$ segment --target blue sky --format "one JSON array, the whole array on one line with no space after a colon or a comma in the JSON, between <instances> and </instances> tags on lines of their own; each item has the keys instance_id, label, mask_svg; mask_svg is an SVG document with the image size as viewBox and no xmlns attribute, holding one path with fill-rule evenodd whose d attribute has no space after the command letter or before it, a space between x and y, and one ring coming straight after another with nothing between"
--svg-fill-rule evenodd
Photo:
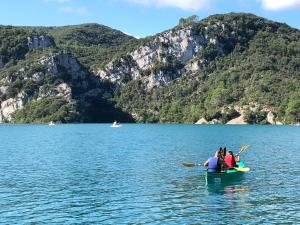
<instances>
[{"instance_id":1,"label":"blue sky","mask_svg":"<svg viewBox=\"0 0 300 225\"><path fill-rule=\"evenodd\" d=\"M86 23L94 22L108 26L138 37L143 37L157 33L173 27L177 24L180 18L189 16L195 14L201 19L213 14L219 13L236 12L249 12L272 20L286 23L291 26L300 29L300 0L10 0L1 2L0 15L0 24L5 25L47 26L55 26Z\"/></svg>"}]
</instances>

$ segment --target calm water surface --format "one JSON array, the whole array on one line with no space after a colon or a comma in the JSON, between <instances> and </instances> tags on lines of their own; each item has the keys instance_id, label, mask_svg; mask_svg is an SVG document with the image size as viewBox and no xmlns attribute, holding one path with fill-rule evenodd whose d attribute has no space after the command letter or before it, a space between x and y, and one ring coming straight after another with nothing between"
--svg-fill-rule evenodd
<instances>
[{"instance_id":1,"label":"calm water surface","mask_svg":"<svg viewBox=\"0 0 300 225\"><path fill-rule=\"evenodd\" d=\"M126 124L120 128L111 128L109 124L92 124L88 125L0 125L0 224L42 224L47 223L64 224L205 224L297 224L300 220L300 168L299 164L300 152L300 126L208 126L186 125L140 125ZM243 159L252 170L243 177L239 182L205 185L205 169L200 167L188 168L181 166L181 162L203 162L220 146L224 146L237 152L242 145L250 145L250 149L242 154Z\"/></svg>"}]
</instances>

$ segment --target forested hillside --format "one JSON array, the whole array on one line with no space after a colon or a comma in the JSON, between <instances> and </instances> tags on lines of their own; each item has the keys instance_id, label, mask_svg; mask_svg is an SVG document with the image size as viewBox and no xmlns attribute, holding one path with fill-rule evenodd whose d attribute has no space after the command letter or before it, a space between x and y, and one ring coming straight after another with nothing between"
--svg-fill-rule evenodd
<instances>
[{"instance_id":1,"label":"forested hillside","mask_svg":"<svg viewBox=\"0 0 300 225\"><path fill-rule=\"evenodd\" d=\"M138 40L119 31L97 24L88 24L60 27L22 27L0 26L0 74L1 122L47 122L52 120L58 122L110 122L116 120L127 122L195 123L201 118L214 123L226 123L232 119L242 116L246 123L268 123L267 114L271 112L277 121L292 124L300 121L300 31L284 24L278 23L250 14L232 13L221 15L214 15L200 21L194 16L180 20L178 26L153 36Z\"/></svg>"}]
</instances>

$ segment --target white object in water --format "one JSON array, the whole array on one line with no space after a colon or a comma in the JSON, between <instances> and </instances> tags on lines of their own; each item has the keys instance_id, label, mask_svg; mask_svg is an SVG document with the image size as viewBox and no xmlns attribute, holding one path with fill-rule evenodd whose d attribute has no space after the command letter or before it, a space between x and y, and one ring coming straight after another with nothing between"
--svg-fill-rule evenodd
<instances>
[{"instance_id":1,"label":"white object in water","mask_svg":"<svg viewBox=\"0 0 300 225\"><path fill-rule=\"evenodd\" d=\"M116 128L123 126L119 123L116 122L118 121L113 121L115 122L111 125L111 127Z\"/></svg>"},{"instance_id":2,"label":"white object in water","mask_svg":"<svg viewBox=\"0 0 300 225\"><path fill-rule=\"evenodd\" d=\"M55 122L54 124L52 120L49 124L50 125L55 125Z\"/></svg>"}]
</instances>

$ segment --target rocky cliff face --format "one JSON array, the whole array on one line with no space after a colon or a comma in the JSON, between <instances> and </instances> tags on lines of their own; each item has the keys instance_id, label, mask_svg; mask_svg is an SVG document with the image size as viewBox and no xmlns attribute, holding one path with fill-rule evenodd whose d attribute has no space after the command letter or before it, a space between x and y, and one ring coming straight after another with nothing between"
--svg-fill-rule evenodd
<instances>
[{"instance_id":1,"label":"rocky cliff face","mask_svg":"<svg viewBox=\"0 0 300 225\"><path fill-rule=\"evenodd\" d=\"M239 115L232 107L252 104L260 106L254 111L248 110L244 117L250 123L272 123L264 118L268 115L261 108L270 108L278 118L287 118L289 122L297 121L298 115L299 59L299 31L282 24L272 22L254 15L230 13L225 15L215 15L201 21L195 21L193 17L181 20L178 26L165 32L140 40L128 37L122 33L103 26L91 25L68 26L57 28L34 28L0 27L0 85L0 121L35 122L59 121L64 122L109 122L121 118L129 122L133 119L140 122L182 122L195 123L200 117L215 123L226 123Z\"/></svg>"},{"instance_id":2,"label":"rocky cliff face","mask_svg":"<svg viewBox=\"0 0 300 225\"><path fill-rule=\"evenodd\" d=\"M10 98L6 100L1 103L0 116L0 122L7 122L11 121L11 114L20 109L29 101L30 97L24 93L18 93L16 97L14 98Z\"/></svg>"},{"instance_id":3,"label":"rocky cliff face","mask_svg":"<svg viewBox=\"0 0 300 225\"><path fill-rule=\"evenodd\" d=\"M69 79L70 84L74 87L79 87L85 90L88 88L90 75L78 62L74 57L69 54L61 53L56 53L58 54L53 54L49 56L46 56L41 59L40 58L39 64L45 67L46 68L46 72L53 75L59 75L63 73L67 75L69 75L65 78Z\"/></svg>"},{"instance_id":4,"label":"rocky cliff face","mask_svg":"<svg viewBox=\"0 0 300 225\"><path fill-rule=\"evenodd\" d=\"M27 44L29 49L43 49L56 46L55 45L54 42L49 36L42 35L40 36L36 36L28 37L27 40Z\"/></svg>"},{"instance_id":5,"label":"rocky cliff face","mask_svg":"<svg viewBox=\"0 0 300 225\"><path fill-rule=\"evenodd\" d=\"M175 79L187 73L198 71L207 59L199 57L197 58L198 54L205 50L209 46L215 50L216 54L220 55L224 53L222 43L218 41L218 37L212 32L218 29L224 29L224 24L219 23L209 27L204 27L203 33L191 26L180 28L162 33L158 35L151 41L127 55L111 62L103 69L96 72L102 79L105 79L119 85L124 83L124 76L129 80L142 79L149 89L150 89L156 86L164 86Z\"/></svg>"},{"instance_id":6,"label":"rocky cliff face","mask_svg":"<svg viewBox=\"0 0 300 225\"><path fill-rule=\"evenodd\" d=\"M18 89L18 93L11 97L2 101L0 111L0 122L11 121L11 116L15 111L24 107L29 101L34 99L38 100L50 97L60 97L70 102L75 98L79 103L84 104L86 99L81 96L87 96L90 98L97 96L100 92L99 86L99 82L95 81L94 76L85 70L72 55L63 53L56 53L43 57L34 65L29 65L24 67L7 77L3 78L0 82L1 89L0 89L2 97L8 94L7 92L12 84L17 84L22 87L29 83L34 87L30 90ZM34 73L32 73L32 67L38 67Z\"/></svg>"}]
</instances>

